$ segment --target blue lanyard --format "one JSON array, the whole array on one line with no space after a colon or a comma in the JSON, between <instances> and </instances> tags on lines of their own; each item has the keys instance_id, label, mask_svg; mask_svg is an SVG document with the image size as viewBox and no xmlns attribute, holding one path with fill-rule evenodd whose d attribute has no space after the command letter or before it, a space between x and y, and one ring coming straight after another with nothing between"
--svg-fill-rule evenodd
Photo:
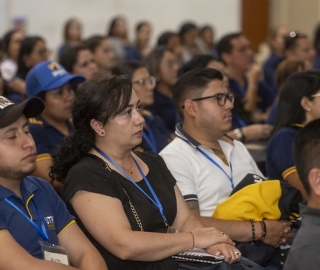
<instances>
[{"instance_id":1,"label":"blue lanyard","mask_svg":"<svg viewBox=\"0 0 320 270\"><path fill-rule=\"evenodd\" d=\"M41 228L31 219L19 208L7 198L5 198L5 201L13 207L25 217L37 231L44 241L48 242L49 239L48 236L44 222L44 219L41 213L34 202L35 201L32 201L34 205L41 223Z\"/></svg>"},{"instance_id":2,"label":"blue lanyard","mask_svg":"<svg viewBox=\"0 0 320 270\"><path fill-rule=\"evenodd\" d=\"M153 152L158 153L157 148L156 142L154 136L154 135L151 129L149 128L150 129L145 129L142 135L143 139L145 140L152 150Z\"/></svg>"},{"instance_id":3,"label":"blue lanyard","mask_svg":"<svg viewBox=\"0 0 320 270\"><path fill-rule=\"evenodd\" d=\"M202 150L198 147L195 148L212 163L222 171L228 178L230 182L232 190L233 188L234 190L234 185L232 177L233 172L232 169L232 165L230 161L231 178L228 174L227 174L223 168L214 160L209 156ZM181 139L190 145L192 144L188 141L180 137L179 138Z\"/></svg>"},{"instance_id":4,"label":"blue lanyard","mask_svg":"<svg viewBox=\"0 0 320 270\"><path fill-rule=\"evenodd\" d=\"M166 226L169 227L167 220L164 214L162 205L146 177L140 167L136 160L132 157L132 158L136 165L141 175L145 181L154 199L153 199L138 185L137 184L128 174L105 153L96 147L93 148L104 157L116 167L117 169L121 171L123 175L135 185L160 211L161 215Z\"/></svg>"}]
</instances>

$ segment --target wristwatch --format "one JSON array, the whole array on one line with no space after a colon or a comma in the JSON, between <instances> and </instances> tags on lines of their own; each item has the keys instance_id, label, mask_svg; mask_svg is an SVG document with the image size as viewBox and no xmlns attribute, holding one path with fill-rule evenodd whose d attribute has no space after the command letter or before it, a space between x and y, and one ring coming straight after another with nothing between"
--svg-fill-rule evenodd
<instances>
[{"instance_id":1,"label":"wristwatch","mask_svg":"<svg viewBox=\"0 0 320 270\"><path fill-rule=\"evenodd\" d=\"M234 132L236 136L239 141L244 142L245 138L244 134L241 128L236 128L238 129L234 129Z\"/></svg>"}]
</instances>

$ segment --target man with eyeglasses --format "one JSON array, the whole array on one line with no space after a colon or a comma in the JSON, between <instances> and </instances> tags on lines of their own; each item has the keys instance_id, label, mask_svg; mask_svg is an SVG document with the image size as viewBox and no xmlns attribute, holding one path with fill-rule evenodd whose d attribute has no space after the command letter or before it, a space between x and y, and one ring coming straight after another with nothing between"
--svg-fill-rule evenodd
<instances>
[{"instance_id":1,"label":"man with eyeglasses","mask_svg":"<svg viewBox=\"0 0 320 270\"><path fill-rule=\"evenodd\" d=\"M206 68L189 71L180 77L174 87L173 100L183 122L177 125L176 130L177 137L165 148L160 153L174 177L192 213L207 227L213 226L229 235L232 240L243 242L252 241L253 237L252 228L249 222L215 219L212 215L217 205L227 199L235 187L244 179L262 179L262 174L245 147L242 143L229 137L225 133L231 129L234 96L224 87L222 73L213 69ZM286 241L290 231L290 222L285 221L265 220L267 234L264 242L275 247ZM255 223L254 227L255 235L259 236L263 235L262 227Z\"/></svg>"}]
</instances>

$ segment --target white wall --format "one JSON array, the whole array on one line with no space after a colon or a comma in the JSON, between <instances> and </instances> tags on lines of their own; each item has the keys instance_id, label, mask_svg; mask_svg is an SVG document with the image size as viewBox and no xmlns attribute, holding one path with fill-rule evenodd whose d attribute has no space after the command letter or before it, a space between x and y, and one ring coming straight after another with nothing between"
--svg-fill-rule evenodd
<instances>
[{"instance_id":1,"label":"white wall","mask_svg":"<svg viewBox=\"0 0 320 270\"><path fill-rule=\"evenodd\" d=\"M62 30L64 22L71 17L77 17L82 20L84 27L84 38L92 34L105 34L108 21L114 16L119 14L127 16L129 24L131 37L135 25L138 21L145 20L151 21L153 25L153 37L152 41L154 42L160 33L165 30L177 30L183 21L187 20L191 20L201 26L208 23L215 26L218 37L228 32L240 30L240 0L0 0L0 36L10 27L12 18L17 17L25 17L28 23L27 30L27 34L37 34L43 36L47 41L49 48L54 49L61 43L62 37Z\"/></svg>"}]
</instances>

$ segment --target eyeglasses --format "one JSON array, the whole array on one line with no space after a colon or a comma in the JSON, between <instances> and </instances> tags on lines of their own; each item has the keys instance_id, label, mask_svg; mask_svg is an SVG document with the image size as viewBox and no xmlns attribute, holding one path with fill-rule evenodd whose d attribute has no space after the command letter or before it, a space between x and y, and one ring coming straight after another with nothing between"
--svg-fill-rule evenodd
<instances>
[{"instance_id":1,"label":"eyeglasses","mask_svg":"<svg viewBox=\"0 0 320 270\"><path fill-rule=\"evenodd\" d=\"M289 33L289 37L292 38L299 38L306 37L306 34L299 32L292 31Z\"/></svg>"},{"instance_id":2,"label":"eyeglasses","mask_svg":"<svg viewBox=\"0 0 320 270\"><path fill-rule=\"evenodd\" d=\"M153 87L156 85L156 78L154 76L150 76L150 77L142 79L137 80L132 82L132 84L137 84L141 86L145 86L147 82L148 83Z\"/></svg>"},{"instance_id":3,"label":"eyeglasses","mask_svg":"<svg viewBox=\"0 0 320 270\"><path fill-rule=\"evenodd\" d=\"M192 101L199 101L212 98L217 100L218 105L223 106L226 104L227 99L232 103L234 103L234 95L231 93L226 93L228 94L223 93L220 93L210 96L198 98L192 99ZM184 106L184 104L182 107L183 110Z\"/></svg>"},{"instance_id":4,"label":"eyeglasses","mask_svg":"<svg viewBox=\"0 0 320 270\"><path fill-rule=\"evenodd\" d=\"M320 97L320 93L316 94L315 94L310 97L314 97L312 98L316 97Z\"/></svg>"}]
</instances>

